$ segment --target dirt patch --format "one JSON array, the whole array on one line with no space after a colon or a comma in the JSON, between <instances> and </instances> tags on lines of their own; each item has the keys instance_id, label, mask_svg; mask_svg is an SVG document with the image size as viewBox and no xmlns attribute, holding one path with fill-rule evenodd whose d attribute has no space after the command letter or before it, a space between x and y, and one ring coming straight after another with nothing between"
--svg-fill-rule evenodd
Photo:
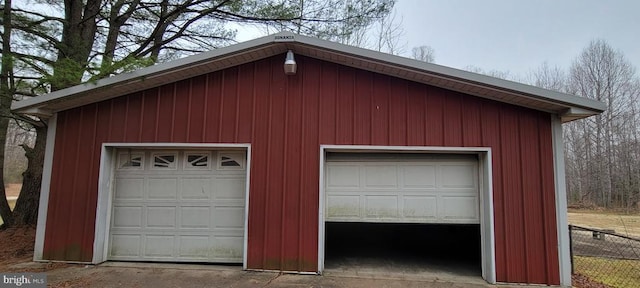
<instances>
[{"instance_id":1,"label":"dirt patch","mask_svg":"<svg viewBox=\"0 0 640 288\"><path fill-rule=\"evenodd\" d=\"M608 288L611 287L601 283L599 283L594 281L585 276L579 274L576 274L572 275L572 286L578 288Z\"/></svg>"},{"instance_id":2,"label":"dirt patch","mask_svg":"<svg viewBox=\"0 0 640 288\"><path fill-rule=\"evenodd\" d=\"M22 185L21 183L11 183L13 184L9 184L5 185L5 191L7 198L12 197L17 197L19 196Z\"/></svg>"},{"instance_id":3,"label":"dirt patch","mask_svg":"<svg viewBox=\"0 0 640 288\"><path fill-rule=\"evenodd\" d=\"M35 235L35 227L28 227L26 228L11 228L0 231L0 271L9 271L8 266L17 263L28 261L30 261L33 256L33 251Z\"/></svg>"},{"instance_id":4,"label":"dirt patch","mask_svg":"<svg viewBox=\"0 0 640 288\"><path fill-rule=\"evenodd\" d=\"M636 238L640 238L640 213L630 214L623 214L612 212L603 211L585 210L570 209L568 213L568 220L569 224L597 229L613 229L616 233Z\"/></svg>"},{"instance_id":5,"label":"dirt patch","mask_svg":"<svg viewBox=\"0 0 640 288\"><path fill-rule=\"evenodd\" d=\"M61 263L43 263L40 265L21 265L25 263L32 263L35 237L35 227L21 227L17 228L11 228L0 230L0 271L5 272L42 272L67 266L67 264Z\"/></svg>"}]
</instances>

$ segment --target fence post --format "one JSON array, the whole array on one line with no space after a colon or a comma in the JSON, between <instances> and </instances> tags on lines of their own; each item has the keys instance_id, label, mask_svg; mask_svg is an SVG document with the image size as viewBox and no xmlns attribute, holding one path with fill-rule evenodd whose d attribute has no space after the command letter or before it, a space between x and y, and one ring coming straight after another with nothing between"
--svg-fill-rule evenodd
<instances>
[{"instance_id":1,"label":"fence post","mask_svg":"<svg viewBox=\"0 0 640 288\"><path fill-rule=\"evenodd\" d=\"M570 256L571 272L572 276L574 273L574 266L573 247L572 234L573 226L571 225L569 225L569 240Z\"/></svg>"}]
</instances>

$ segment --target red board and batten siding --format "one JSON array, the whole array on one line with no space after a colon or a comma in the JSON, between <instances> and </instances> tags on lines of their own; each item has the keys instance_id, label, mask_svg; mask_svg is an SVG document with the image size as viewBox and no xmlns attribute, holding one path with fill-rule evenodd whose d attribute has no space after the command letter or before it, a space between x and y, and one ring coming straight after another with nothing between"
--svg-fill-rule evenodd
<instances>
[{"instance_id":1,"label":"red board and batten siding","mask_svg":"<svg viewBox=\"0 0 640 288\"><path fill-rule=\"evenodd\" d=\"M133 94L65 111L58 113L56 140L44 249L44 259L91 262L92 256L101 143L109 142L252 143L247 264L248 268L299 271L317 271L319 146L323 144L447 146L492 147L497 281L559 284L551 126L549 114L483 99L417 83L318 60L298 55L298 75L286 77L282 70L282 56L274 57Z\"/></svg>"}]
</instances>

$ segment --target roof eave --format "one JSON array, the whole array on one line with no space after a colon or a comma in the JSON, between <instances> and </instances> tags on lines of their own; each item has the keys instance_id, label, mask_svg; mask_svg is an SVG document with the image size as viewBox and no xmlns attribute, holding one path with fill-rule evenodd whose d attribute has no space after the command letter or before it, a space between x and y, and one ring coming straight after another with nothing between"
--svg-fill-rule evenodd
<instances>
[{"instance_id":1,"label":"roof eave","mask_svg":"<svg viewBox=\"0 0 640 288\"><path fill-rule=\"evenodd\" d=\"M47 116L38 111L46 111L53 113L143 90L162 85L170 81L177 81L237 65L269 57L291 48L296 53L344 65L418 82L493 100L531 108L559 115L566 122L599 114L606 109L605 103L515 82L411 59L295 34L287 31L249 41L127 73L57 91L41 96L15 102L11 106L15 112L39 116ZM55 105L64 101L64 105ZM51 109L57 107L61 109Z\"/></svg>"},{"instance_id":2,"label":"roof eave","mask_svg":"<svg viewBox=\"0 0 640 288\"><path fill-rule=\"evenodd\" d=\"M25 114L29 114L34 107L45 107L50 103L60 101L64 98L72 97L84 94L97 89L110 89L127 86L144 81L151 81L155 78L171 75L179 75L180 71L191 69L217 61L220 61L228 56L236 56L249 51L254 51L275 42L281 42L272 38L274 35L270 37L264 37L221 48L168 62L117 75L110 77L88 82L67 88L51 92L47 94L18 101L13 101L11 109L15 112ZM252 59L245 62L256 61ZM173 78L177 81L183 79ZM269 56L265 54L265 58Z\"/></svg>"},{"instance_id":3,"label":"roof eave","mask_svg":"<svg viewBox=\"0 0 640 288\"><path fill-rule=\"evenodd\" d=\"M557 115L562 119L562 123L565 123L581 119L586 118L597 115L603 112L603 110L590 110L577 107L571 107L563 111Z\"/></svg>"},{"instance_id":4,"label":"roof eave","mask_svg":"<svg viewBox=\"0 0 640 288\"><path fill-rule=\"evenodd\" d=\"M593 110L597 114L606 111L606 105L602 102L587 98L546 89L534 86L512 81L448 67L375 51L352 46L348 46L315 38L300 35L296 35L297 41L304 45L311 45L335 52L349 58L358 58L365 61L378 63L389 66L401 67L413 73L419 73L443 79L454 80L464 84L480 86L510 93L514 95L522 96L543 101L566 105L566 109L574 107L581 109ZM340 63L352 67L348 62ZM427 83L433 85L433 83Z\"/></svg>"},{"instance_id":5,"label":"roof eave","mask_svg":"<svg viewBox=\"0 0 640 288\"><path fill-rule=\"evenodd\" d=\"M408 75L412 73L449 81L454 81L463 85L468 85L480 87L485 90L491 90L507 94L522 99L526 98L539 103L551 103L556 106L555 109L546 109L534 107L528 107L538 110L554 114L560 115L569 110L581 109L590 113L571 114L571 121L602 113L606 108L604 103L590 99L511 81L434 64L351 46L347 46L339 44L305 36L296 35L297 45L317 47L323 50L332 51L335 55L330 59L334 62L345 65L419 82L451 90L458 91L448 86L435 84L436 81L420 81ZM377 63L388 67L392 66L407 71L397 74L388 73L383 69L377 70L362 66L355 65L356 59L370 63ZM484 95L467 91L459 91L460 92L480 97L526 107L523 103L512 102L494 99L491 95Z\"/></svg>"}]
</instances>

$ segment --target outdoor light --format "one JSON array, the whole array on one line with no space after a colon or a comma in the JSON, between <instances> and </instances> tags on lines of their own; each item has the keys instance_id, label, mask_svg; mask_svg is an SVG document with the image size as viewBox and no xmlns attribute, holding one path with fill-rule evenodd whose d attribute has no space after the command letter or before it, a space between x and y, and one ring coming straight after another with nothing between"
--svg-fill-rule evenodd
<instances>
[{"instance_id":1,"label":"outdoor light","mask_svg":"<svg viewBox=\"0 0 640 288\"><path fill-rule=\"evenodd\" d=\"M295 75L296 73L297 65L295 61L293 52L290 49L287 53L286 58L284 64L284 71L286 75Z\"/></svg>"}]
</instances>

